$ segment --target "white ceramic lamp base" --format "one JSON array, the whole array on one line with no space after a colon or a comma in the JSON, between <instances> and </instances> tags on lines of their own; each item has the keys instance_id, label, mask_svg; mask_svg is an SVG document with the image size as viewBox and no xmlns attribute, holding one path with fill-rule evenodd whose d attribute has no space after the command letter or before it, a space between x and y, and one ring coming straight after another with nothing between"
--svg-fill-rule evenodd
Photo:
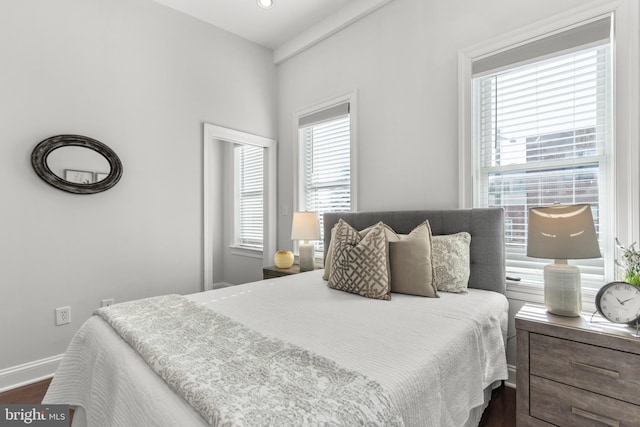
<instances>
[{"instance_id":1,"label":"white ceramic lamp base","mask_svg":"<svg viewBox=\"0 0 640 427\"><path fill-rule=\"evenodd\" d=\"M568 264L566 260L555 260L554 264L546 265L544 269L544 294L545 306L548 312L554 314L563 316L574 317L579 316L582 310L581 282L579 269L576 266Z\"/></svg>"},{"instance_id":2,"label":"white ceramic lamp base","mask_svg":"<svg viewBox=\"0 0 640 427\"><path fill-rule=\"evenodd\" d=\"M314 250L314 245L306 242L299 245L299 259L300 271L312 271L315 269Z\"/></svg>"}]
</instances>

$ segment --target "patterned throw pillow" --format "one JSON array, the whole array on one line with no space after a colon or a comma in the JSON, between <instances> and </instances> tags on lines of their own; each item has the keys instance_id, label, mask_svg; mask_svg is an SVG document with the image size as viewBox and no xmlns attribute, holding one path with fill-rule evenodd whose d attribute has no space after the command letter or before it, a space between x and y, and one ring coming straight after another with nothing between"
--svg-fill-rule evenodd
<instances>
[{"instance_id":1,"label":"patterned throw pillow","mask_svg":"<svg viewBox=\"0 0 640 427\"><path fill-rule=\"evenodd\" d=\"M335 235L338 224L339 223L335 223L331 230L331 237L329 245L327 251L326 258L324 264L324 268L323 279L328 282L332 267L333 250L335 243ZM388 240L395 240L397 236L395 232L388 226L384 223L385 230L385 234ZM358 233L361 239L365 237L377 223L362 230L358 231Z\"/></svg>"},{"instance_id":2,"label":"patterned throw pillow","mask_svg":"<svg viewBox=\"0 0 640 427\"><path fill-rule=\"evenodd\" d=\"M438 291L458 293L462 293L466 292L470 275L470 247L471 235L465 231L460 233L449 235L436 235L432 236L433 253L432 254L432 261L435 274L435 282Z\"/></svg>"},{"instance_id":3,"label":"patterned throw pillow","mask_svg":"<svg viewBox=\"0 0 640 427\"><path fill-rule=\"evenodd\" d=\"M332 256L332 268L330 272L328 286L331 288L348 292L375 299L390 300L390 289L389 270L387 250L387 242L383 222L378 223L369 231L365 237L361 238L359 232L341 219L336 226L335 239Z\"/></svg>"}]
</instances>

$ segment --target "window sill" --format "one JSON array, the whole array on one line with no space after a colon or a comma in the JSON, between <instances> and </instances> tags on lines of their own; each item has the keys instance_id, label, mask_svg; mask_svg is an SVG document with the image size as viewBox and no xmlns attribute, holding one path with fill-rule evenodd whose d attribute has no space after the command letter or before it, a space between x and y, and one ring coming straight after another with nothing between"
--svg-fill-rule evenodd
<instances>
[{"instance_id":1,"label":"window sill","mask_svg":"<svg viewBox=\"0 0 640 427\"><path fill-rule=\"evenodd\" d=\"M507 281L506 284L506 294L507 298L534 303L544 303L544 288L540 285L531 283Z\"/></svg>"},{"instance_id":2,"label":"window sill","mask_svg":"<svg viewBox=\"0 0 640 427\"><path fill-rule=\"evenodd\" d=\"M522 282L515 282L507 281L506 286L506 297L511 300L511 299L530 303L540 304L544 304L544 289L542 285L538 284ZM595 297L598 291L596 289L586 288L582 288L583 312L591 313L595 311Z\"/></svg>"},{"instance_id":3,"label":"window sill","mask_svg":"<svg viewBox=\"0 0 640 427\"><path fill-rule=\"evenodd\" d=\"M314 256L314 264L315 264L317 268L324 268L324 261L323 257ZM299 252L295 251L291 251L294 253L294 262L295 264L299 264Z\"/></svg>"},{"instance_id":4,"label":"window sill","mask_svg":"<svg viewBox=\"0 0 640 427\"><path fill-rule=\"evenodd\" d=\"M254 249L238 246L231 245L229 246L232 255L258 259L263 259L263 250L258 249Z\"/></svg>"}]
</instances>

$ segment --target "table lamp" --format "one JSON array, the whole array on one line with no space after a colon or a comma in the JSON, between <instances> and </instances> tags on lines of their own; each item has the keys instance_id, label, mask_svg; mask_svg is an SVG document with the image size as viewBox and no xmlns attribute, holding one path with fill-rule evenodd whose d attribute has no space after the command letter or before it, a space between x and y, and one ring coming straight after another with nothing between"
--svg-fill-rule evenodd
<instances>
[{"instance_id":1,"label":"table lamp","mask_svg":"<svg viewBox=\"0 0 640 427\"><path fill-rule=\"evenodd\" d=\"M596 236L595 227L590 206L585 204L576 205L554 205L546 207L529 208L528 229L527 256L536 258L555 259L554 263L544 266L544 295L545 305L548 312L554 314L573 317L579 316L582 309L581 284L580 271L576 266L568 264L567 259L576 259L599 258L601 255Z\"/></svg>"},{"instance_id":2,"label":"table lamp","mask_svg":"<svg viewBox=\"0 0 640 427\"><path fill-rule=\"evenodd\" d=\"M320 236L319 222L317 212L294 212L293 216L291 236L291 240L300 240L304 241L299 246L299 259L300 271L312 271L315 267L314 247L310 240L318 240Z\"/></svg>"}]
</instances>

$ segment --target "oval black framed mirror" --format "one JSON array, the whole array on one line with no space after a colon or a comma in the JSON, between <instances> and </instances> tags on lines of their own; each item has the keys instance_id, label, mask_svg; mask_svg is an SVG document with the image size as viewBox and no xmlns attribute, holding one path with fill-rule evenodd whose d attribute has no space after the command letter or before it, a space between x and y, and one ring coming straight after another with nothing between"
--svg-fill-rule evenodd
<instances>
[{"instance_id":1,"label":"oval black framed mirror","mask_svg":"<svg viewBox=\"0 0 640 427\"><path fill-rule=\"evenodd\" d=\"M34 149L31 156L32 166L38 176L50 185L67 192L77 194L93 194L110 189L119 181L122 175L122 164L116 153L105 144L92 138L79 135L57 135L41 141Z\"/></svg>"}]
</instances>

